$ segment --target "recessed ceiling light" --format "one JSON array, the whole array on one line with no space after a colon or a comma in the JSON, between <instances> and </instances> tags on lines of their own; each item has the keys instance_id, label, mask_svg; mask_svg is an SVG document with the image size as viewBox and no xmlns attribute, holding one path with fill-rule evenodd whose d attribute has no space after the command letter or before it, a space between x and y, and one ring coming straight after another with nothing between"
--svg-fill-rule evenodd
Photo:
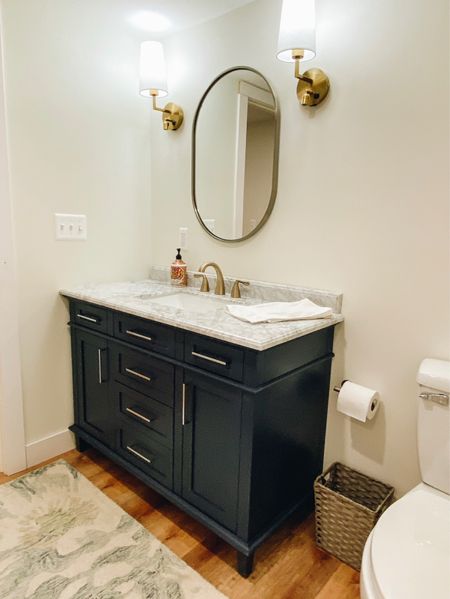
<instances>
[{"instance_id":1,"label":"recessed ceiling light","mask_svg":"<svg viewBox=\"0 0 450 599\"><path fill-rule=\"evenodd\" d=\"M168 30L172 23L164 16L155 12L145 11L141 11L136 13L129 18L130 23L139 29L149 32L162 32Z\"/></svg>"}]
</instances>

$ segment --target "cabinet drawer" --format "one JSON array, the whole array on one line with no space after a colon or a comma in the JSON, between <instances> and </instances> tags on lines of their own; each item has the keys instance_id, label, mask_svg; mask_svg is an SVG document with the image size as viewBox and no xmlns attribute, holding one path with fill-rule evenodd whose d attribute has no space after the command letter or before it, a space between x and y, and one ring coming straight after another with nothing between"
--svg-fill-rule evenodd
<instances>
[{"instance_id":1,"label":"cabinet drawer","mask_svg":"<svg viewBox=\"0 0 450 599\"><path fill-rule=\"evenodd\" d=\"M143 427L154 440L171 447L173 442L173 410L167 406L125 386L115 382L113 386L114 399L118 414L120 414L124 422L136 424Z\"/></svg>"},{"instance_id":2,"label":"cabinet drawer","mask_svg":"<svg viewBox=\"0 0 450 599\"><path fill-rule=\"evenodd\" d=\"M112 371L113 379L167 405L173 406L174 384L174 367L170 364L139 351L123 347L118 344L111 344L112 364Z\"/></svg>"},{"instance_id":3,"label":"cabinet drawer","mask_svg":"<svg viewBox=\"0 0 450 599\"><path fill-rule=\"evenodd\" d=\"M70 306L70 312L71 322L93 330L107 334L109 334L111 314L106 308L102 308L88 303L76 301L71 301Z\"/></svg>"},{"instance_id":4,"label":"cabinet drawer","mask_svg":"<svg viewBox=\"0 0 450 599\"><path fill-rule=\"evenodd\" d=\"M243 379L243 369L244 351L231 345L193 334L185 334L185 361L208 371L239 381Z\"/></svg>"},{"instance_id":5,"label":"cabinet drawer","mask_svg":"<svg viewBox=\"0 0 450 599\"><path fill-rule=\"evenodd\" d=\"M173 357L175 354L175 331L168 327L158 324L154 322L120 313L114 313L114 336L140 347L166 355Z\"/></svg>"},{"instance_id":6,"label":"cabinet drawer","mask_svg":"<svg viewBox=\"0 0 450 599\"><path fill-rule=\"evenodd\" d=\"M173 489L173 455L172 450L154 441L146 431L131 425L127 425L119 427L118 451L121 455L169 489Z\"/></svg>"}]
</instances>

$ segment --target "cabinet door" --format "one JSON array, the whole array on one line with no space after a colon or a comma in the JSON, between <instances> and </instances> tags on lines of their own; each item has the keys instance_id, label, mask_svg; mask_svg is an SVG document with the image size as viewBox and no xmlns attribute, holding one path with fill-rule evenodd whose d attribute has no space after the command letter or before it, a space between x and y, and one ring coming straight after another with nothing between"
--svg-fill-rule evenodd
<instances>
[{"instance_id":1,"label":"cabinet door","mask_svg":"<svg viewBox=\"0 0 450 599\"><path fill-rule=\"evenodd\" d=\"M182 494L185 499L215 520L233 531L236 529L237 515L242 393L237 389L205 376L185 371L182 398L183 463L182 476Z\"/></svg>"},{"instance_id":2,"label":"cabinet door","mask_svg":"<svg viewBox=\"0 0 450 599\"><path fill-rule=\"evenodd\" d=\"M109 393L109 348L106 340L92 333L76 330L74 334L74 351L76 382L76 423L99 440L111 446L112 436L113 407Z\"/></svg>"}]
</instances>

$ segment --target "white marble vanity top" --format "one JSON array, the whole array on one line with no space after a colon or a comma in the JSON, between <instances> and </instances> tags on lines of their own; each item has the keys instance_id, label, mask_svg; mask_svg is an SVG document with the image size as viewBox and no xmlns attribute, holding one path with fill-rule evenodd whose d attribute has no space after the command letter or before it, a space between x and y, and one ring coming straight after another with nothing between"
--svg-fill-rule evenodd
<instances>
[{"instance_id":1,"label":"white marble vanity top","mask_svg":"<svg viewBox=\"0 0 450 599\"><path fill-rule=\"evenodd\" d=\"M342 300L342 294L299 287L276 285L252 281L250 287L242 290L243 299L237 300L232 299L228 296L217 296L212 292L207 296L217 300L217 307L209 305L203 312L152 303L152 299L179 292L206 297L194 287L178 289L167 283L167 269L152 268L151 279L137 282L124 282L81 286L60 291L61 295L95 304L197 333L256 350L264 350L282 343L341 322L343 318L340 312ZM225 305L235 302L246 304L255 304L267 301L294 301L307 297L321 305L332 307L334 314L329 318L312 320L271 323L249 324L236 319L226 312ZM226 285L228 293L231 279L227 278ZM214 289L213 277L210 277L211 289Z\"/></svg>"}]
</instances>

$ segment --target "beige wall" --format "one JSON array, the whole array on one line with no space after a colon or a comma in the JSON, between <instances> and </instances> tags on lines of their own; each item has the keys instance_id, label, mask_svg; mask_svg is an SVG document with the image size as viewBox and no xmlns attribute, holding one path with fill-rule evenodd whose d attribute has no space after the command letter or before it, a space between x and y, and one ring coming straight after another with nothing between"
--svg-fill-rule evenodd
<instances>
[{"instance_id":1,"label":"beige wall","mask_svg":"<svg viewBox=\"0 0 450 599\"><path fill-rule=\"evenodd\" d=\"M110 1L81 2L74 0L2 0L6 69L6 85L11 177L18 259L20 333L23 376L26 437L29 443L62 430L73 422L69 336L67 328L68 313L64 302L58 295L58 288L94 281L115 280L146 276L150 262L149 150L151 113L148 103L137 94L139 45L124 24L123 18L117 18ZM88 242L56 242L53 217L54 212L83 213L88 218Z\"/></svg>"},{"instance_id":2,"label":"beige wall","mask_svg":"<svg viewBox=\"0 0 450 599\"><path fill-rule=\"evenodd\" d=\"M227 275L343 290L346 323L337 330L333 379L338 383L343 376L379 390L384 404L375 421L367 425L351 422L335 412L335 395L331 393L326 448L326 463L338 459L395 485L401 494L420 480L416 452L416 370L423 356L450 358L449 288L448 113L448 1L398 0L318 0L318 57L308 65L322 66L333 81L329 101L313 111L298 106L292 67L275 59L280 1L261 0L217 20L170 37L167 44L174 99L185 109L186 121L181 130L172 136L156 129L152 138L152 252L155 264L170 264L180 226L189 226L189 251L182 254L194 269L206 259L219 261ZM279 97L282 112L279 191L272 218L258 235L247 242L229 245L212 240L200 227L195 218L190 199L190 132L196 104L208 83L223 69L240 64L256 67L270 79ZM176 167L177 176L164 176L168 161Z\"/></svg>"}]
</instances>

